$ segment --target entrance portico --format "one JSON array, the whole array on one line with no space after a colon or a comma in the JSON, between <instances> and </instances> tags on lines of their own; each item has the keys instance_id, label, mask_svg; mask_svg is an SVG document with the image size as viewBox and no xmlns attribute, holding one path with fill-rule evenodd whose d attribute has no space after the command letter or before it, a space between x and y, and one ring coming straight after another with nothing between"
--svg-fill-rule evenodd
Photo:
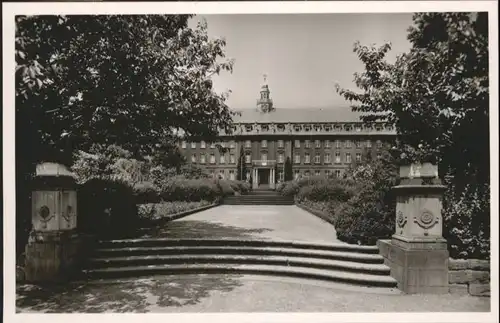
<instances>
[{"instance_id":1,"label":"entrance portico","mask_svg":"<svg viewBox=\"0 0 500 323\"><path fill-rule=\"evenodd\" d=\"M252 180L253 178L252 185L253 189L262 188L275 189L275 176L276 178L275 170L276 160L253 160L252 165Z\"/></svg>"}]
</instances>

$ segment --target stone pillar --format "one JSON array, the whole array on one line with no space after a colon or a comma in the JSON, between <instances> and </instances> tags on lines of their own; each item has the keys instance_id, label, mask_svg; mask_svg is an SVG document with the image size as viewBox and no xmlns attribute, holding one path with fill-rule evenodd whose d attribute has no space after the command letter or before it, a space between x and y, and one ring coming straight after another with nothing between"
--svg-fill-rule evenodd
<instances>
[{"instance_id":1,"label":"stone pillar","mask_svg":"<svg viewBox=\"0 0 500 323\"><path fill-rule=\"evenodd\" d=\"M270 185L270 189L274 189L275 187L275 169L273 168L270 169L270 173L269 177L270 175L269 181Z\"/></svg>"},{"instance_id":2,"label":"stone pillar","mask_svg":"<svg viewBox=\"0 0 500 323\"><path fill-rule=\"evenodd\" d=\"M258 170L259 169L255 168L253 170L253 189L259 188L258 187Z\"/></svg>"},{"instance_id":3,"label":"stone pillar","mask_svg":"<svg viewBox=\"0 0 500 323\"><path fill-rule=\"evenodd\" d=\"M391 276L398 281L398 288L407 293L448 293L448 263L449 255L446 241L442 235L442 196L445 189L438 177L438 171L437 166L428 163L424 165L416 164L400 167L401 184L393 188L397 198L396 215L396 228L391 240L379 240L378 244L381 254L385 257L385 262L391 269Z\"/></svg>"},{"instance_id":4,"label":"stone pillar","mask_svg":"<svg viewBox=\"0 0 500 323\"><path fill-rule=\"evenodd\" d=\"M77 267L78 238L76 233L77 219L77 200L76 183L73 175L65 166L54 163L44 163L37 166L32 195L32 228L26 248L26 257L25 278L27 282L39 283L63 281L71 277Z\"/></svg>"}]
</instances>

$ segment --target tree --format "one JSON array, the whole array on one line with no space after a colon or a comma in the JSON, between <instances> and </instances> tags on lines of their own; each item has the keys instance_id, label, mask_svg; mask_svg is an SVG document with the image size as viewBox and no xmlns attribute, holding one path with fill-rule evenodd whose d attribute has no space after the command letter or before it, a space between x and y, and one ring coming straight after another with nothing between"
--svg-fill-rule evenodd
<instances>
[{"instance_id":1,"label":"tree","mask_svg":"<svg viewBox=\"0 0 500 323\"><path fill-rule=\"evenodd\" d=\"M16 16L16 105L18 125L26 135L18 147L25 145L30 148L23 151L36 161L55 158L58 152L68 157L75 149L86 150L93 144L118 145L137 155L143 156L171 150L180 136L200 136L208 140L215 139L221 129L230 134L232 115L225 102L228 93L217 94L213 91L211 76L222 71L232 71L233 61L223 60L225 40L208 38L206 23L202 22L195 28L188 27L190 15L144 15L138 16L102 15L95 16Z\"/></svg>"},{"instance_id":2,"label":"tree","mask_svg":"<svg viewBox=\"0 0 500 323\"><path fill-rule=\"evenodd\" d=\"M395 126L398 134L394 151L403 163L428 161L437 162L440 170L440 175L449 186L445 198L445 223L448 227L449 241L462 240L468 256L479 255L488 250L485 243L475 242L479 236L483 241L489 241L489 113L488 46L488 13L421 13L413 15L413 25L409 29L408 38L412 46L408 53L398 56L393 65L384 59L391 48L390 44L368 47L356 43L354 50L365 66L365 72L355 75L354 80L361 93L337 87L337 91L345 98L354 103L353 110L362 112L364 122L382 121ZM471 205L476 205L473 215L470 208L453 209L455 205ZM452 233L459 225L467 225L459 232Z\"/></svg>"},{"instance_id":3,"label":"tree","mask_svg":"<svg viewBox=\"0 0 500 323\"><path fill-rule=\"evenodd\" d=\"M284 177L285 181L289 181L293 180L293 172L292 165L290 157L287 157L285 162L284 169Z\"/></svg>"},{"instance_id":4,"label":"tree","mask_svg":"<svg viewBox=\"0 0 500 323\"><path fill-rule=\"evenodd\" d=\"M237 180L243 181L241 180L246 180L246 176L247 170L245 160L245 153L243 147L241 147L237 165Z\"/></svg>"}]
</instances>

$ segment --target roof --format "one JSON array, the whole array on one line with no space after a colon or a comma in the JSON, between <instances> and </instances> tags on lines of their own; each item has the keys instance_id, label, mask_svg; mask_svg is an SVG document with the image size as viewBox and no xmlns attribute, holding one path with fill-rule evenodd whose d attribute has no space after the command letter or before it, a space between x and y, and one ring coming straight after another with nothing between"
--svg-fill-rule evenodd
<instances>
[{"instance_id":1,"label":"roof","mask_svg":"<svg viewBox=\"0 0 500 323\"><path fill-rule=\"evenodd\" d=\"M363 114L357 112L353 112L350 107L346 107L342 108L313 108L291 109L277 109L271 112L266 113L258 111L255 109L241 110L237 111L242 113L240 116L237 115L233 117L233 122L238 123L302 123L306 122L313 123L338 122L361 122L359 117Z\"/></svg>"}]
</instances>

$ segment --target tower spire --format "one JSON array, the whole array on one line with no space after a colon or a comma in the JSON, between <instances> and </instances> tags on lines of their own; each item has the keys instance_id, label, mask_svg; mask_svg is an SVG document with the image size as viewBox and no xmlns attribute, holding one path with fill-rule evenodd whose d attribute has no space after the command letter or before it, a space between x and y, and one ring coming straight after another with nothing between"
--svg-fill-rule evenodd
<instances>
[{"instance_id":1,"label":"tower spire","mask_svg":"<svg viewBox=\"0 0 500 323\"><path fill-rule=\"evenodd\" d=\"M260 94L260 98L257 101L257 110L265 113L270 112L274 110L273 106L273 102L271 98L270 97L270 91L267 83L267 79L268 75L264 72L263 77L264 82L261 88Z\"/></svg>"}]
</instances>

